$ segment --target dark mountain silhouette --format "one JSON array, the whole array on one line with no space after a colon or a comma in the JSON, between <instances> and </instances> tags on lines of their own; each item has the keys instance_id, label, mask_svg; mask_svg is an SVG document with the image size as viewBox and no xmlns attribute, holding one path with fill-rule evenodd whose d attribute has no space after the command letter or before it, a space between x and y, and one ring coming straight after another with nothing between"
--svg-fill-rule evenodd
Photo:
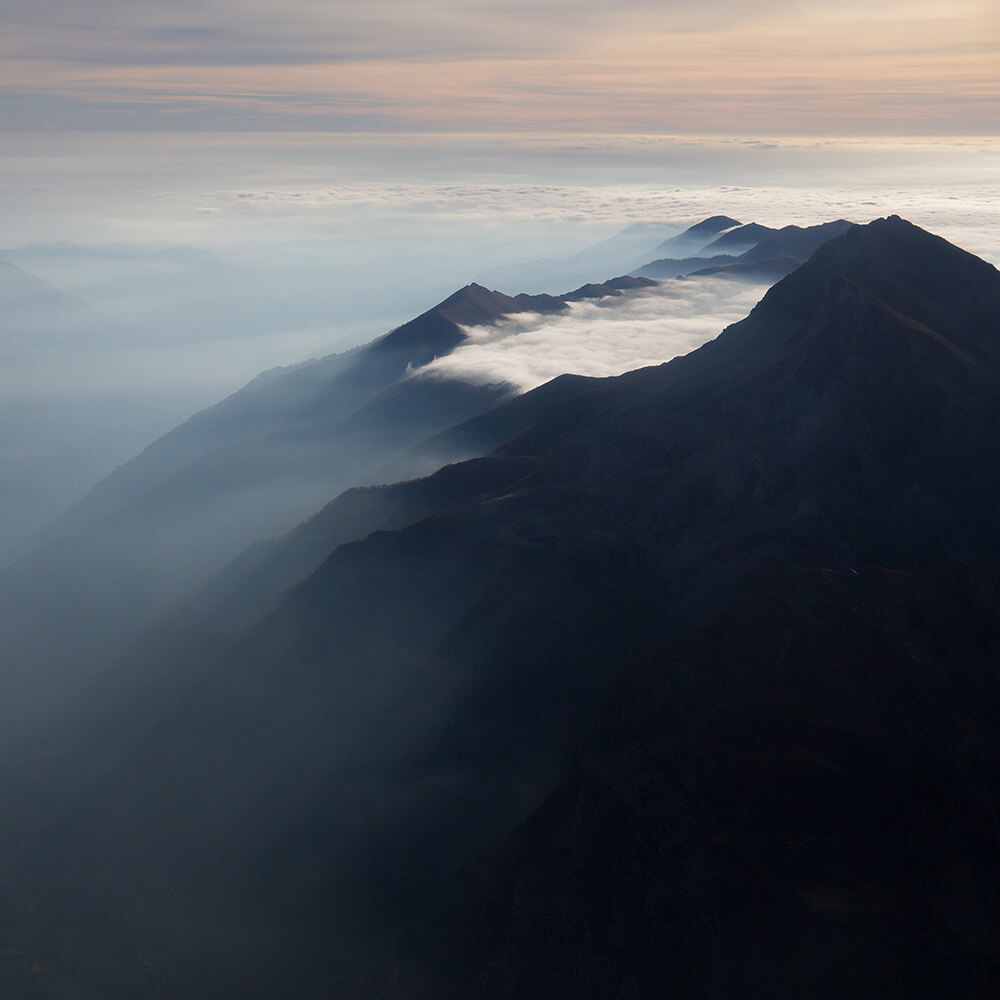
<instances>
[{"instance_id":1,"label":"dark mountain silhouette","mask_svg":"<svg viewBox=\"0 0 1000 1000\"><path fill-rule=\"evenodd\" d=\"M401 349L414 354L411 364L423 364L451 350L464 339L459 325L471 326L490 323L505 315L522 311L555 312L566 307L560 298L548 295L521 295L511 297L473 283L458 291L428 312L388 334L372 345L372 350L383 353Z\"/></svg>"},{"instance_id":2,"label":"dark mountain silhouette","mask_svg":"<svg viewBox=\"0 0 1000 1000\"><path fill-rule=\"evenodd\" d=\"M718 240L699 251L697 255L686 259L657 259L632 272L638 275L659 278L693 275L725 276L756 281L774 281L790 273L827 241L846 232L852 224L843 220L810 227L789 226L776 230L753 224L729 231Z\"/></svg>"},{"instance_id":3,"label":"dark mountain silhouette","mask_svg":"<svg viewBox=\"0 0 1000 1000\"><path fill-rule=\"evenodd\" d=\"M656 282L650 279L627 276L623 276L600 284L586 284L575 290L560 297L563 302L571 302L608 297L620 297L623 292L635 289L654 286Z\"/></svg>"},{"instance_id":4,"label":"dark mountain silhouette","mask_svg":"<svg viewBox=\"0 0 1000 1000\"><path fill-rule=\"evenodd\" d=\"M765 575L696 635L693 646L669 652L614 707L619 718L649 715L634 699L659 691L658 710L676 717L645 725L646 732L583 762L502 845L461 873L439 908L439 925L420 934L393 996L619 997L624 985L638 996L790 998L796 996L975 997L988 995L997 978L996 905L981 889L998 877L996 798L996 604L975 595L986 577L882 570L784 569ZM665 696L662 670L700 672L700 710L682 721ZM690 705L692 690L675 687L668 695Z\"/></svg>"},{"instance_id":5,"label":"dark mountain silhouette","mask_svg":"<svg viewBox=\"0 0 1000 1000\"><path fill-rule=\"evenodd\" d=\"M665 258L644 264L635 271L635 275L650 277L656 275L656 280L668 280L672 278L685 277L696 272L703 272L710 269L717 270L734 265L738 262L739 258L728 254L721 254L710 257Z\"/></svg>"},{"instance_id":6,"label":"dark mountain silhouette","mask_svg":"<svg viewBox=\"0 0 1000 1000\"><path fill-rule=\"evenodd\" d=\"M764 238L775 233L775 229L755 223L751 223L744 225L740 225L725 232L715 240L699 248L699 256L708 256L720 254L738 255L757 245Z\"/></svg>"},{"instance_id":7,"label":"dark mountain silhouette","mask_svg":"<svg viewBox=\"0 0 1000 1000\"><path fill-rule=\"evenodd\" d=\"M699 223L678 234L675 226L653 223L638 223L630 225L614 236L567 258L559 260L547 259L495 268L480 276L479 280L493 286L527 288L530 292L594 282L607 274L635 268L650 260L667 254L685 256L695 253L727 229L740 224L725 216L714 216Z\"/></svg>"},{"instance_id":8,"label":"dark mountain silhouette","mask_svg":"<svg viewBox=\"0 0 1000 1000\"><path fill-rule=\"evenodd\" d=\"M810 227L788 226L762 237L753 248L741 255L741 262L758 262L783 254L796 257L802 260L808 259L819 247L834 237L842 235L851 227L851 223L843 219Z\"/></svg>"},{"instance_id":9,"label":"dark mountain silhouette","mask_svg":"<svg viewBox=\"0 0 1000 1000\"><path fill-rule=\"evenodd\" d=\"M1000 481L1000 274L991 266L893 216L834 238L767 294L750 316L686 358L612 379L560 378L443 435L493 452L418 482L347 494L285 540L246 556L213 594L222 627L158 639L185 651L179 685L165 663L117 681L113 712L32 756L34 813L53 818L22 859L19 878L62 922L61 976L109 994L115 974L174 995L464 997L797 997L813 995L983 998L999 980L996 883L1000 841L998 558ZM284 595L261 595L262 568L287 558L286 579L301 571L308 537L329 557ZM48 962L42 931L30 934L31 961Z\"/></svg>"},{"instance_id":10,"label":"dark mountain silhouette","mask_svg":"<svg viewBox=\"0 0 1000 1000\"><path fill-rule=\"evenodd\" d=\"M654 254L664 257L674 255L688 256L699 255L716 245L721 234L745 230L749 231L754 224L745 227L735 219L720 215L708 218L690 227L682 233L665 241L655 248Z\"/></svg>"},{"instance_id":11,"label":"dark mountain silhouette","mask_svg":"<svg viewBox=\"0 0 1000 1000\"><path fill-rule=\"evenodd\" d=\"M685 276L696 277L710 276L731 278L737 280L755 283L771 284L788 275L802 263L801 259L787 255L779 255L759 261L719 264L691 271Z\"/></svg>"},{"instance_id":12,"label":"dark mountain silhouette","mask_svg":"<svg viewBox=\"0 0 1000 1000\"><path fill-rule=\"evenodd\" d=\"M772 282L788 274L825 241L844 232L850 224L843 221L804 228L793 226L776 229L755 223L742 224L726 215L710 217L655 245L642 246L643 241L658 230L656 226L630 226L611 239L562 261L547 260L491 270L484 278L492 283L525 285L536 289L589 280L617 268L629 270L631 274L657 279L707 273L717 274L754 282Z\"/></svg>"},{"instance_id":13,"label":"dark mountain silhouette","mask_svg":"<svg viewBox=\"0 0 1000 1000\"><path fill-rule=\"evenodd\" d=\"M265 373L222 402L198 414L154 444L99 485L50 531L51 535L65 534L107 518L137 502L204 455L265 436L319 427L350 416L400 380L411 368L421 366L456 347L464 337L460 327L492 322L510 313L523 311L552 312L564 309L566 301L614 294L622 288L640 287L651 283L624 277L602 285L591 285L561 297L520 295L513 297L471 283L436 306L361 349Z\"/></svg>"}]
</instances>

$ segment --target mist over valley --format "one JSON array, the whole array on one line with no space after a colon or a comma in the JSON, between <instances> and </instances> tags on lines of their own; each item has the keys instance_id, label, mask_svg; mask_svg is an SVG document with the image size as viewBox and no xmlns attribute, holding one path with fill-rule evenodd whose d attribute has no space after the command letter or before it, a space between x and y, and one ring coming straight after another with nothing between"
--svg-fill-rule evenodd
<instances>
[{"instance_id":1,"label":"mist over valley","mask_svg":"<svg viewBox=\"0 0 1000 1000\"><path fill-rule=\"evenodd\" d=\"M375 3L359 6L207 0L196 9L103 0L87 9L9 4L0 34L0 989L3 1000L580 1000L800 1000L805 997L985 1000L1000 984L1000 558L1000 141L995 134L997 17L991 4L704 2Z\"/></svg>"}]
</instances>

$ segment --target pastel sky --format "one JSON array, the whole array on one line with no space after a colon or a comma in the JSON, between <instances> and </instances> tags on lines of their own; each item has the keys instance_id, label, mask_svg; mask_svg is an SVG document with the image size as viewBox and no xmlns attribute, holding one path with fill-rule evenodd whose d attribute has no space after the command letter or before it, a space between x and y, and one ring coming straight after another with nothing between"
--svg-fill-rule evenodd
<instances>
[{"instance_id":1,"label":"pastel sky","mask_svg":"<svg viewBox=\"0 0 1000 1000\"><path fill-rule=\"evenodd\" d=\"M1000 5L994 0L622 0L367 0L156 0L0 0L0 128L298 131L531 131L807 135L992 135L1000 122Z\"/></svg>"}]
</instances>

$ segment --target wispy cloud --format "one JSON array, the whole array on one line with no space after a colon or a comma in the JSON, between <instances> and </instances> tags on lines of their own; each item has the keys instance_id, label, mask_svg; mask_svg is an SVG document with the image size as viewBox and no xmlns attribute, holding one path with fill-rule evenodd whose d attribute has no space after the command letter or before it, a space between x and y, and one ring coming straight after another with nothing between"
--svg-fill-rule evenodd
<instances>
[{"instance_id":1,"label":"wispy cloud","mask_svg":"<svg viewBox=\"0 0 1000 1000\"><path fill-rule=\"evenodd\" d=\"M8 115L22 128L26 102L41 95L63 102L55 127L170 128L179 103L206 128L336 129L373 127L474 129L561 128L577 131L724 131L765 128L789 134L963 133L993 131L1000 92L994 67L1000 24L994 0L954 0L946 6L919 0L886 0L882 3L770 0L751 5L735 0L626 0L614 6L597 0L460 0L377 0L350 5L309 0L209 0L171 4L101 0L89 4L6 0L0 41L0 92L7 92ZM93 116L110 101L136 110L134 121Z\"/></svg>"},{"instance_id":2,"label":"wispy cloud","mask_svg":"<svg viewBox=\"0 0 1000 1000\"><path fill-rule=\"evenodd\" d=\"M789 9L791 0L763 0L751 14L740 0L624 0L612 7L601 0L427 0L368 0L363 4L330 3L325 0L207 0L181 0L167 6L157 0L92 0L84 7L69 0L57 0L41 6L34 0L5 0L4 11L5 34L0 49L11 56L111 65L273 65L402 60L406 61L533 57L591 49L595 37L605 37L637 24L669 24L676 33L703 30L722 23L732 25Z\"/></svg>"}]
</instances>

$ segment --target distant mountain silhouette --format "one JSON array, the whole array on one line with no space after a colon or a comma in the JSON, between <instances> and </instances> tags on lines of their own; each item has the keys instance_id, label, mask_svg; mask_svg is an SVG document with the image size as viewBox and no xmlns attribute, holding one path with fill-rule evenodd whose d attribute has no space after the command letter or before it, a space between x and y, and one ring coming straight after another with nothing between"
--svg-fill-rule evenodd
<instances>
[{"instance_id":1,"label":"distant mountain silhouette","mask_svg":"<svg viewBox=\"0 0 1000 1000\"><path fill-rule=\"evenodd\" d=\"M788 275L802 263L801 259L787 255L779 255L758 261L744 261L704 267L689 272L688 277L721 277L754 283L771 284Z\"/></svg>"},{"instance_id":2,"label":"distant mountain silhouette","mask_svg":"<svg viewBox=\"0 0 1000 1000\"><path fill-rule=\"evenodd\" d=\"M718 244L724 237L719 234L749 232L757 225L744 226L736 220L725 216L712 216L690 227L682 233L665 241L655 248L654 254L662 257L673 256L689 256L700 255ZM755 227L761 229L765 227Z\"/></svg>"},{"instance_id":3,"label":"distant mountain silhouette","mask_svg":"<svg viewBox=\"0 0 1000 1000\"><path fill-rule=\"evenodd\" d=\"M656 247L666 238L677 234L679 228L673 224L640 222L629 225L613 236L566 258L560 259L543 259L492 268L478 277L477 281L490 287L515 288L538 292L569 288L601 279L608 274L625 271L651 258Z\"/></svg>"},{"instance_id":4,"label":"distant mountain silhouette","mask_svg":"<svg viewBox=\"0 0 1000 1000\"><path fill-rule=\"evenodd\" d=\"M827 241L846 232L852 224L844 220L808 227L789 226L776 230L754 224L731 230L687 259L657 259L632 272L638 275L655 278L714 275L757 281L774 281L790 273Z\"/></svg>"},{"instance_id":5,"label":"distant mountain silhouette","mask_svg":"<svg viewBox=\"0 0 1000 1000\"><path fill-rule=\"evenodd\" d=\"M71 312L85 308L84 304L21 268L4 260L0 260L0 307L4 312L4 327L15 327L29 319L28 314L40 310L47 314L54 312Z\"/></svg>"},{"instance_id":6,"label":"distant mountain silhouette","mask_svg":"<svg viewBox=\"0 0 1000 1000\"><path fill-rule=\"evenodd\" d=\"M730 229L713 241L698 248L698 256L708 256L720 254L738 255L757 245L761 240L775 233L775 229L755 223L743 224Z\"/></svg>"},{"instance_id":7,"label":"distant mountain silhouette","mask_svg":"<svg viewBox=\"0 0 1000 1000\"><path fill-rule=\"evenodd\" d=\"M575 290L561 296L561 300L568 303L590 299L597 299L607 297L620 297L623 291L628 291L653 286L658 283L650 279L627 276L623 276L600 284L591 283L586 284Z\"/></svg>"},{"instance_id":8,"label":"distant mountain silhouette","mask_svg":"<svg viewBox=\"0 0 1000 1000\"><path fill-rule=\"evenodd\" d=\"M668 254L686 257L695 253L728 229L739 226L738 222L725 216L712 216L678 234L675 226L653 223L638 223L630 225L611 238L561 260L545 259L491 269L478 279L493 286L526 288L531 292L591 283L607 274L633 269L654 258Z\"/></svg>"},{"instance_id":9,"label":"distant mountain silhouette","mask_svg":"<svg viewBox=\"0 0 1000 1000\"><path fill-rule=\"evenodd\" d=\"M490 270L482 279L493 284L541 289L582 282L586 283L613 270L626 270L633 275L661 279L707 272L755 282L772 282L789 273L827 239L844 232L850 223L842 221L804 228L789 226L779 230L756 223L743 224L727 215L711 216L655 245L648 239L662 228L648 225L632 225L614 237L565 260L546 260Z\"/></svg>"},{"instance_id":10,"label":"distant mountain silhouette","mask_svg":"<svg viewBox=\"0 0 1000 1000\"><path fill-rule=\"evenodd\" d=\"M347 494L268 551L247 554L213 593L220 620L155 636L157 646L184 650L174 672L139 655L92 721L68 722L37 763L33 808L60 820L34 841L22 874L51 912L85 912L75 899L95 900L104 922L63 915L62 935L87 942L63 958L60 976L96 985L116 967L173 995L460 997L796 998L808 995L982 998L998 980L1000 904L988 889L1000 874L1000 680L1000 523L1000 274L992 266L893 216L833 238L769 292L749 316L691 355L612 379L559 378L441 436L492 450L489 456L445 468L426 480ZM327 558L289 591L263 596L269 564L295 577L310 540Z\"/></svg>"}]
</instances>

